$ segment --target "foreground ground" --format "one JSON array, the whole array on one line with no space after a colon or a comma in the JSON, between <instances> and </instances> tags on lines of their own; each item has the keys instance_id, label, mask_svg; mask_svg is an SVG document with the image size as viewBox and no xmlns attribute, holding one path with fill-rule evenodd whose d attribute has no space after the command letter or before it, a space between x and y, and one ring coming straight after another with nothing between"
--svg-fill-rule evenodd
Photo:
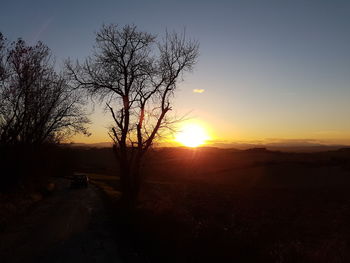
<instances>
[{"instance_id":1,"label":"foreground ground","mask_svg":"<svg viewBox=\"0 0 350 263\"><path fill-rule=\"evenodd\" d=\"M272 152L261 149L241 151L213 149L187 150L172 150L168 149L154 154L146 167L147 173L140 208L140 215L136 218L137 232L142 232L141 239L146 246L152 240L153 246L147 246L149 253L159 261L176 262L340 262L350 262L350 155L348 150L321 153L303 154Z\"/></svg>"},{"instance_id":2,"label":"foreground ground","mask_svg":"<svg viewBox=\"0 0 350 263\"><path fill-rule=\"evenodd\" d=\"M350 262L350 149L319 153L290 153L272 152L261 149L246 151L211 149L160 149L151 153L145 161L142 188L138 208L125 218L118 212L117 203L120 196L119 182L112 151L108 149L79 149L76 153L76 169L88 173L94 184L90 189L69 190L67 181L63 182L56 193L33 208L30 213L17 221L1 235L0 252L6 262L28 262L33 259L38 262L119 262L121 255L129 262L167 262L171 263L218 262L304 262L327 263ZM129 257L124 257L126 250Z\"/></svg>"},{"instance_id":3,"label":"foreground ground","mask_svg":"<svg viewBox=\"0 0 350 263\"><path fill-rule=\"evenodd\" d=\"M114 226L106 210L100 195L96 187L92 185L86 189L69 189L69 180L65 179L56 179L57 188L51 196L37 203L25 214L10 224L0 235L0 262L4 263L29 262L48 262L52 263L65 262L121 262L118 245L113 232Z\"/></svg>"},{"instance_id":4,"label":"foreground ground","mask_svg":"<svg viewBox=\"0 0 350 263\"><path fill-rule=\"evenodd\" d=\"M152 153L146 163L143 186L139 205L135 215L131 218L132 226L129 233L139 252L150 262L320 262L350 262L350 150L305 154L271 152L260 149L245 151L210 149L164 149ZM118 181L112 177L101 177L99 183L107 185L107 192L118 188Z\"/></svg>"}]
</instances>

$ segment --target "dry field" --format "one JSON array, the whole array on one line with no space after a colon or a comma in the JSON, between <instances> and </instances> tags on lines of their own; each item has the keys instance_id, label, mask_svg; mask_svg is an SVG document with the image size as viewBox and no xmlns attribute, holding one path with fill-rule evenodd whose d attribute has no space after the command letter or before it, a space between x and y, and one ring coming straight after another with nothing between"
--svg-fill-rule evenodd
<instances>
[{"instance_id":1,"label":"dry field","mask_svg":"<svg viewBox=\"0 0 350 263\"><path fill-rule=\"evenodd\" d=\"M144 168L144 180L140 204L134 216L130 219L126 233L133 242L140 254L151 262L333 262L349 262L350 220L350 155L347 150L321 153L285 153L260 150L243 151L204 148L191 150L185 149L161 149L150 154ZM118 181L116 177L95 175L93 179L113 197L118 198Z\"/></svg>"}]
</instances>

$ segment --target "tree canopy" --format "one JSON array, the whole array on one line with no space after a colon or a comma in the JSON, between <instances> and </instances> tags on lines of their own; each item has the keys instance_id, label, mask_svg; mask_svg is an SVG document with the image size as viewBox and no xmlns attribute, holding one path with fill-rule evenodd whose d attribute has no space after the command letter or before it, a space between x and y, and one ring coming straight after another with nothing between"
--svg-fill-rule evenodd
<instances>
[{"instance_id":1,"label":"tree canopy","mask_svg":"<svg viewBox=\"0 0 350 263\"><path fill-rule=\"evenodd\" d=\"M9 45L4 37L0 32L0 141L1 145L26 144L38 145L49 142L57 142L76 133L83 133L87 134L86 125L89 122L84 111L84 103L83 98L79 92L70 86L64 74L55 72L54 64L51 53L48 47L40 42L32 46L27 45L24 40L19 39Z\"/></svg>"},{"instance_id":2,"label":"tree canopy","mask_svg":"<svg viewBox=\"0 0 350 263\"><path fill-rule=\"evenodd\" d=\"M125 192L138 193L139 171L142 158L160 134L173 121L168 114L172 109L172 98L182 77L184 72L191 71L196 62L199 52L199 46L197 42L188 39L185 34L171 33L166 32L164 38L158 38L152 34L138 30L135 25L128 25L121 27L112 24L104 25L96 35L94 54L81 63L67 62L67 68L76 87L86 90L89 94L105 103L107 109L110 113L114 122L109 131L109 135L113 139L115 152L121 166L122 176L122 183Z\"/></svg>"}]
</instances>

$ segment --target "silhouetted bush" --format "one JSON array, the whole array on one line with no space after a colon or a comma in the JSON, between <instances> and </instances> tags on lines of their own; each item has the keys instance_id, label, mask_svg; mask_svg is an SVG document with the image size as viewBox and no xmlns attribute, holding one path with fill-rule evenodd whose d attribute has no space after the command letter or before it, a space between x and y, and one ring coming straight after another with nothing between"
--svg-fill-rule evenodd
<instances>
[{"instance_id":1,"label":"silhouetted bush","mask_svg":"<svg viewBox=\"0 0 350 263\"><path fill-rule=\"evenodd\" d=\"M30 185L32 187L40 187L40 185L48 181L49 178L53 176L68 176L72 174L75 163L74 154L69 148L63 148L57 145L50 145L43 145L39 147L35 147L32 145L26 145L4 146L0 147L0 155L1 177L0 191L9 191L15 187L26 187Z\"/></svg>"}]
</instances>

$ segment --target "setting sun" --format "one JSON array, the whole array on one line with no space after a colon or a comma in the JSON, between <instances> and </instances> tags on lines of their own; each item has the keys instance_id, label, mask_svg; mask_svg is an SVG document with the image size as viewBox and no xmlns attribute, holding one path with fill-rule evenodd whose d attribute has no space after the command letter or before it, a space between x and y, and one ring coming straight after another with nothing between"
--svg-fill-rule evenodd
<instances>
[{"instance_id":1,"label":"setting sun","mask_svg":"<svg viewBox=\"0 0 350 263\"><path fill-rule=\"evenodd\" d=\"M179 133L176 136L176 141L187 147L197 147L205 143L205 142L208 138L208 136L203 127L200 126L196 124L188 124L184 126L183 126Z\"/></svg>"}]
</instances>

